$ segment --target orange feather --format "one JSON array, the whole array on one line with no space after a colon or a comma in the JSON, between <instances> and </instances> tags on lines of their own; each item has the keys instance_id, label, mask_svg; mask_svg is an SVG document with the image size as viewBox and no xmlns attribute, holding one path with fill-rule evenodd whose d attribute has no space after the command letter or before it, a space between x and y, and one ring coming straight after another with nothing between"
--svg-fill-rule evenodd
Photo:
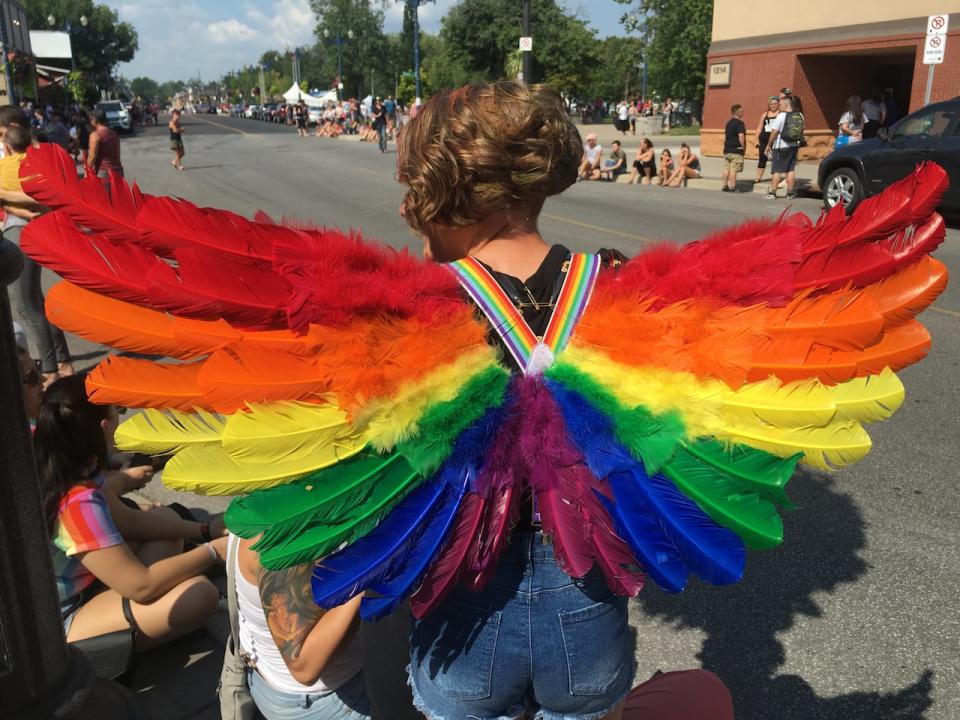
<instances>
[{"instance_id":1,"label":"orange feather","mask_svg":"<svg viewBox=\"0 0 960 720\"><path fill-rule=\"evenodd\" d=\"M945 288L948 281L948 272L945 265L931 256L924 255L914 263L903 268L893 275L868 287L866 291L877 305L884 318L885 328L888 329L907 322L932 304Z\"/></svg>"},{"instance_id":2,"label":"orange feather","mask_svg":"<svg viewBox=\"0 0 960 720\"><path fill-rule=\"evenodd\" d=\"M191 411L202 404L197 378L201 367L199 363L185 364L166 364L145 360L113 356L101 362L87 376L86 385L91 401L100 404L113 404L127 407L150 408L166 408Z\"/></svg>"}]
</instances>

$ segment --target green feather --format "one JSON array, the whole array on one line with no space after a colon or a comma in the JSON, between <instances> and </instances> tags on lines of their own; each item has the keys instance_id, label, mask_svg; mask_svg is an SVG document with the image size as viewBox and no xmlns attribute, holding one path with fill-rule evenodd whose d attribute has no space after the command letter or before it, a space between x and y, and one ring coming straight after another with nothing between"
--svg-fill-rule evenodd
<instances>
[{"instance_id":1,"label":"green feather","mask_svg":"<svg viewBox=\"0 0 960 720\"><path fill-rule=\"evenodd\" d=\"M781 507L788 509L795 508L785 493L785 486L792 477L796 464L804 455L799 453L787 458L778 457L764 451L740 444L726 445L714 439L700 439L694 442L683 442L683 448L703 463L724 474L740 480L751 489L761 493Z\"/></svg>"},{"instance_id":2,"label":"green feather","mask_svg":"<svg viewBox=\"0 0 960 720\"><path fill-rule=\"evenodd\" d=\"M641 460L648 472L654 473L674 454L678 443L684 436L684 426L678 413L654 414L642 406L633 408L625 407L597 380L570 364L561 362L549 369L545 375L551 379L559 382L586 398L592 405L612 420L617 438L633 455Z\"/></svg>"},{"instance_id":3,"label":"green feather","mask_svg":"<svg viewBox=\"0 0 960 720\"><path fill-rule=\"evenodd\" d=\"M265 532L281 529L295 535L313 518L318 509L338 497L361 490L399 459L397 455L383 456L368 448L357 455L330 467L319 470L306 475L294 482L236 497L232 502L224 518L229 529L237 535L248 539Z\"/></svg>"},{"instance_id":4,"label":"green feather","mask_svg":"<svg viewBox=\"0 0 960 720\"><path fill-rule=\"evenodd\" d=\"M270 528L252 548L260 552L260 562L269 569L279 569L316 560L354 542L374 529L389 512L422 480L422 476L402 457L394 455L377 470L362 479L347 492L339 493L327 502L313 505L309 519L304 522L302 517ZM308 502L308 492L305 485L301 502ZM328 478L339 485L344 482L341 478Z\"/></svg>"},{"instance_id":5,"label":"green feather","mask_svg":"<svg viewBox=\"0 0 960 720\"><path fill-rule=\"evenodd\" d=\"M702 463L699 459L682 448L678 448L673 458L663 465L662 472L675 483L680 490L700 506L702 510L716 522L738 534L749 548L759 550L774 547L783 542L783 525L775 505L757 492L745 489L742 482L722 473L710 466Z\"/></svg>"},{"instance_id":6,"label":"green feather","mask_svg":"<svg viewBox=\"0 0 960 720\"><path fill-rule=\"evenodd\" d=\"M414 436L397 444L396 448L407 460L411 466L425 476L430 475L444 462L451 452L457 437L491 408L502 404L510 376L508 372L499 366L492 366L472 378L465 384L456 397L451 400L430 405L417 422L417 431Z\"/></svg>"}]
</instances>

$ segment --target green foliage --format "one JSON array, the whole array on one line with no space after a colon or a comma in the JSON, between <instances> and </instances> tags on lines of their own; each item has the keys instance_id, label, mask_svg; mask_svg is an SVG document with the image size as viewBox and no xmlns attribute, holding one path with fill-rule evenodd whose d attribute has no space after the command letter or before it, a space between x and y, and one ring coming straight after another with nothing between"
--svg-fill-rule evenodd
<instances>
[{"instance_id":1,"label":"green foliage","mask_svg":"<svg viewBox=\"0 0 960 720\"><path fill-rule=\"evenodd\" d=\"M83 103L86 97L91 91L91 90L82 72L78 70L74 70L69 73L67 77L67 90L73 102Z\"/></svg>"},{"instance_id":2,"label":"green foliage","mask_svg":"<svg viewBox=\"0 0 960 720\"><path fill-rule=\"evenodd\" d=\"M383 32L384 8L388 0L311 0L311 6L319 20L316 30L317 40L328 48L323 66L326 76L332 80L337 76L337 36L341 38L344 92L345 96L363 97L368 92L371 74L381 77L386 76L388 65L388 43ZM352 30L353 38L347 37Z\"/></svg>"},{"instance_id":3,"label":"green foliage","mask_svg":"<svg viewBox=\"0 0 960 720\"><path fill-rule=\"evenodd\" d=\"M444 43L447 61L459 68L449 74L470 81L481 81L499 78L515 71L516 58L513 54L517 46L521 27L521 3L510 0L463 0L449 11L443 22L440 36ZM550 83L559 90L570 93L581 93L587 88L590 69L596 66L599 58L599 44L594 33L585 22L566 11L556 0L532 0L534 47L532 59L533 80Z\"/></svg>"},{"instance_id":4,"label":"green foliage","mask_svg":"<svg viewBox=\"0 0 960 720\"><path fill-rule=\"evenodd\" d=\"M139 97L148 102L153 102L159 100L159 86L157 82L150 78L144 77L136 77L130 83L130 90L134 97Z\"/></svg>"},{"instance_id":5,"label":"green foliage","mask_svg":"<svg viewBox=\"0 0 960 720\"><path fill-rule=\"evenodd\" d=\"M168 81L159 85L158 90L159 101L164 102L169 101L178 91L185 89L186 85L180 81Z\"/></svg>"},{"instance_id":6,"label":"green foliage","mask_svg":"<svg viewBox=\"0 0 960 720\"><path fill-rule=\"evenodd\" d=\"M86 77L101 85L105 85L117 63L131 61L138 47L137 31L129 23L120 22L116 11L105 5L96 3L92 0L27 0L21 4L27 9L29 26L37 30L64 30L68 21L71 27L71 38L76 66ZM53 27L47 22L50 15L56 19ZM87 23L84 27L80 21L81 16L87 17Z\"/></svg>"},{"instance_id":7,"label":"green foliage","mask_svg":"<svg viewBox=\"0 0 960 720\"><path fill-rule=\"evenodd\" d=\"M640 29L644 39L649 70L650 89L662 97L684 98L697 102L703 99L706 55L711 40L712 26L713 0L616 0L621 4L634 6L635 12L624 15L621 20L627 29Z\"/></svg>"},{"instance_id":8,"label":"green foliage","mask_svg":"<svg viewBox=\"0 0 960 720\"><path fill-rule=\"evenodd\" d=\"M591 75L586 97L592 98L599 97L611 100L637 96L641 94L641 71L636 68L643 49L642 39L634 37L608 37L602 41L599 51L599 61Z\"/></svg>"}]
</instances>

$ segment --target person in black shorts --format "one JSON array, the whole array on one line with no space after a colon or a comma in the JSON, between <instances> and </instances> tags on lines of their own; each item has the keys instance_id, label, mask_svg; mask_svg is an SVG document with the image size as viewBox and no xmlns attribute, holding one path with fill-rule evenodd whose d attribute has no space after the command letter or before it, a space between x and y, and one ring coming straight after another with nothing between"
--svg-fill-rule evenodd
<instances>
[{"instance_id":1,"label":"person in black shorts","mask_svg":"<svg viewBox=\"0 0 960 720\"><path fill-rule=\"evenodd\" d=\"M171 165L178 170L184 170L182 163L182 159L185 153L182 137L183 128L180 121L181 113L181 109L174 109L171 114L171 118L168 124L170 135L170 149L174 153L174 157L171 161Z\"/></svg>"},{"instance_id":2,"label":"person in black shorts","mask_svg":"<svg viewBox=\"0 0 960 720\"><path fill-rule=\"evenodd\" d=\"M297 128L299 137L303 138L307 137L307 108L305 103L302 101L295 107L295 115Z\"/></svg>"}]
</instances>

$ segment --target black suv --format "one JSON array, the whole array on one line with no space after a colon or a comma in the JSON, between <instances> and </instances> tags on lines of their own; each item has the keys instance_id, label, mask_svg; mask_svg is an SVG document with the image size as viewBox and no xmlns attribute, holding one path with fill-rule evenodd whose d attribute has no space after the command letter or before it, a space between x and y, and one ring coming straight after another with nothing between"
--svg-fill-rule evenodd
<instances>
[{"instance_id":1,"label":"black suv","mask_svg":"<svg viewBox=\"0 0 960 720\"><path fill-rule=\"evenodd\" d=\"M835 150L820 163L818 174L818 182L823 194L824 204L828 209L843 201L851 211L864 198L874 195L911 172L920 161L933 161L944 167L950 179L950 186L943 199L941 209L960 213L960 97L952 100L929 105L905 117L888 128L881 129L878 137L849 144Z\"/></svg>"}]
</instances>

